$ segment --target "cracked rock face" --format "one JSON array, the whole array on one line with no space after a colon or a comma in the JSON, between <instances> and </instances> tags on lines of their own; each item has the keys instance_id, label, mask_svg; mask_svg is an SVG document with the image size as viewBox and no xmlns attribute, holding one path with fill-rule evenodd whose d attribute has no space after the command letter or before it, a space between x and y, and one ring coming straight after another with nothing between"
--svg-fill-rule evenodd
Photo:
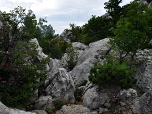
<instances>
[{"instance_id":1,"label":"cracked rock face","mask_svg":"<svg viewBox=\"0 0 152 114\"><path fill-rule=\"evenodd\" d=\"M52 96L52 99L64 100L65 102L74 103L75 101L74 94L75 88L74 83L71 76L69 75L68 75L67 71L63 68L57 68L57 67L54 62L52 58L52 62L54 63L49 63L51 67L52 71L47 74L48 78L45 80L44 89L47 96L49 95Z\"/></svg>"},{"instance_id":2,"label":"cracked rock face","mask_svg":"<svg viewBox=\"0 0 152 114\"><path fill-rule=\"evenodd\" d=\"M137 72L132 76L137 80L136 85L138 85L140 87L146 88L148 91L151 87L152 89L152 63L142 63L138 65L137 68L138 69Z\"/></svg>"},{"instance_id":3,"label":"cracked rock face","mask_svg":"<svg viewBox=\"0 0 152 114\"><path fill-rule=\"evenodd\" d=\"M0 101L0 114L37 114L33 112L34 113L30 112L27 112L22 110L9 108L7 107Z\"/></svg>"},{"instance_id":4,"label":"cracked rock face","mask_svg":"<svg viewBox=\"0 0 152 114\"><path fill-rule=\"evenodd\" d=\"M79 86L80 85L86 80L88 81L88 77L90 72L90 70L94 65L95 61L96 62L102 61L100 59L100 54L101 52L105 52L105 53L109 50L109 46L108 48L107 43L109 40L110 39L106 38L101 40L88 44L90 45L86 48L84 48L85 50L79 55L78 59L77 64L71 72L72 73L70 73L72 77L74 80L74 84Z\"/></svg>"},{"instance_id":5,"label":"cracked rock face","mask_svg":"<svg viewBox=\"0 0 152 114\"><path fill-rule=\"evenodd\" d=\"M96 112L91 112L88 108L81 106L83 105L78 105L68 106L64 105L58 113L55 114L99 114Z\"/></svg>"}]
</instances>

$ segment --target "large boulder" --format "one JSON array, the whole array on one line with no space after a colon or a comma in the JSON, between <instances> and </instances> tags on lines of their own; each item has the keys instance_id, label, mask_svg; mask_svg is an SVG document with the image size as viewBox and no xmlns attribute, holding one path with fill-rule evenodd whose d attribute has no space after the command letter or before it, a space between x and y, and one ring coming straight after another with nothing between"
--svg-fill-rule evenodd
<instances>
[{"instance_id":1,"label":"large boulder","mask_svg":"<svg viewBox=\"0 0 152 114\"><path fill-rule=\"evenodd\" d=\"M83 53L83 52L88 46L85 45L85 44L78 42L73 42L72 45L74 50L73 50L75 54L74 59L74 60L72 61L77 62L77 60L79 57L79 55ZM67 66L68 66L68 62L70 59L67 53L65 53L63 57L62 55L61 61L60 64L61 62L61 67L68 69Z\"/></svg>"},{"instance_id":2,"label":"large boulder","mask_svg":"<svg viewBox=\"0 0 152 114\"><path fill-rule=\"evenodd\" d=\"M86 48L85 49L79 56L78 59L77 64L74 68L70 73L74 80L75 85L80 85L86 80L88 80L88 75L89 77L90 70L94 65L95 62L101 62L100 55L101 52L105 53L109 50L109 46L108 48L107 43L109 40L110 39L106 38L105 39L94 42L89 44L90 45Z\"/></svg>"},{"instance_id":3,"label":"large boulder","mask_svg":"<svg viewBox=\"0 0 152 114\"><path fill-rule=\"evenodd\" d=\"M60 34L62 35L57 36L56 39L62 39L67 42L71 42L71 40L67 37L69 37L73 34L69 31L70 32L65 32L65 31Z\"/></svg>"},{"instance_id":4,"label":"large boulder","mask_svg":"<svg viewBox=\"0 0 152 114\"><path fill-rule=\"evenodd\" d=\"M74 81L75 86L80 86L83 82L88 81L89 81L88 77L90 73L90 69L93 67L95 62L97 62L99 61L95 58L88 58L88 59L83 62L84 63L78 63L80 64L75 67L74 68L71 72L68 73L72 76L72 77Z\"/></svg>"},{"instance_id":5,"label":"large boulder","mask_svg":"<svg viewBox=\"0 0 152 114\"><path fill-rule=\"evenodd\" d=\"M67 71L63 68L58 68L56 64L57 64L52 58L51 61L50 60L49 65L51 70L52 71L48 72L47 76L48 76L46 80L45 81L44 87L45 95L47 95L48 97L48 95L52 96L53 99L57 99L58 101L60 99L65 101L66 102L74 103L75 101L74 94L75 88L73 80L71 76L69 75L68 75Z\"/></svg>"},{"instance_id":6,"label":"large boulder","mask_svg":"<svg viewBox=\"0 0 152 114\"><path fill-rule=\"evenodd\" d=\"M141 63L136 66L137 70L136 74L135 72L133 76L137 81L136 84L137 85L141 88L145 88L145 92L150 89L152 88L152 69L151 71L152 67L152 63L150 62L146 63Z\"/></svg>"},{"instance_id":7,"label":"large boulder","mask_svg":"<svg viewBox=\"0 0 152 114\"><path fill-rule=\"evenodd\" d=\"M83 105L76 105L68 106L64 105L64 107L63 105L59 112L55 113L58 114L98 114L96 111L92 112L87 108L82 106Z\"/></svg>"},{"instance_id":8,"label":"large boulder","mask_svg":"<svg viewBox=\"0 0 152 114\"><path fill-rule=\"evenodd\" d=\"M90 85L86 88L84 95L83 96L83 106L93 110L98 109L100 109L98 108L102 106L106 103L109 103L110 99L109 101L108 93L106 89L101 90L98 86L94 86Z\"/></svg>"},{"instance_id":9,"label":"large boulder","mask_svg":"<svg viewBox=\"0 0 152 114\"><path fill-rule=\"evenodd\" d=\"M38 53L40 56L41 57L45 58L49 56L47 55L46 55L42 52L42 48L41 48L37 39L35 38L33 39L31 39L30 42L33 42L37 44L38 48L36 49L38 52Z\"/></svg>"},{"instance_id":10,"label":"large boulder","mask_svg":"<svg viewBox=\"0 0 152 114\"><path fill-rule=\"evenodd\" d=\"M89 47L85 49L83 53L81 53L78 59L77 65L83 62L89 58L99 58L99 57L101 53L101 52L105 52L106 53L109 49L108 45L107 47L107 43L109 40L109 38L105 38L105 39L100 40L89 44Z\"/></svg>"},{"instance_id":11,"label":"large boulder","mask_svg":"<svg viewBox=\"0 0 152 114\"><path fill-rule=\"evenodd\" d=\"M53 102L53 100L51 96L42 96L36 101L35 102L34 109L37 110L43 110L47 108L49 108L53 110L55 108Z\"/></svg>"},{"instance_id":12,"label":"large boulder","mask_svg":"<svg viewBox=\"0 0 152 114\"><path fill-rule=\"evenodd\" d=\"M152 1L148 4L148 8L152 9Z\"/></svg>"},{"instance_id":13,"label":"large boulder","mask_svg":"<svg viewBox=\"0 0 152 114\"><path fill-rule=\"evenodd\" d=\"M131 106L131 111L132 113L130 114L152 114L152 90L150 90L148 91L141 96L140 98L136 99L137 100L133 102L135 103Z\"/></svg>"},{"instance_id":14,"label":"large boulder","mask_svg":"<svg viewBox=\"0 0 152 114\"><path fill-rule=\"evenodd\" d=\"M10 108L6 107L0 100L0 114L37 114L33 112L27 112L22 110Z\"/></svg>"}]
</instances>

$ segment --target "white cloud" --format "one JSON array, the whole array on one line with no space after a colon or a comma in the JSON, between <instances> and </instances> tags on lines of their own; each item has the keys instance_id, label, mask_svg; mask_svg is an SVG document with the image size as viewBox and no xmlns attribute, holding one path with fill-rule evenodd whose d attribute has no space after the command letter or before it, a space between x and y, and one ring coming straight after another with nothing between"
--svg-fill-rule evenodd
<instances>
[{"instance_id":1,"label":"white cloud","mask_svg":"<svg viewBox=\"0 0 152 114\"><path fill-rule=\"evenodd\" d=\"M37 19L41 17L47 17L48 24L51 24L53 28L58 32L56 33L61 33L65 28L63 27L69 27L69 23L74 23L79 26L81 26L87 22L91 17L91 15L93 15L100 16L107 12L106 11L104 8L104 3L110 1L108 0L1 0L0 6L0 10L8 12L18 6L22 6L24 8L33 10L37 18ZM134 0L122 0L124 1L120 4L121 6L126 4Z\"/></svg>"}]
</instances>

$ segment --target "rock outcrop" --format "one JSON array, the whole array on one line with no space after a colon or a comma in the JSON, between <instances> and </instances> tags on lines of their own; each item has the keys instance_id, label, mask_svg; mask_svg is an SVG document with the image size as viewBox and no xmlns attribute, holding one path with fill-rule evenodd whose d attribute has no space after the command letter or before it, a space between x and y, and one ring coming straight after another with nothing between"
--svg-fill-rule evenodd
<instances>
[{"instance_id":1,"label":"rock outcrop","mask_svg":"<svg viewBox=\"0 0 152 114\"><path fill-rule=\"evenodd\" d=\"M63 68L58 68L55 61L52 58L49 63L49 64L51 71L50 73L49 71L47 75L48 77L45 81L44 87L45 95L49 96L48 95L52 96L53 99L60 99L65 101L66 102L74 103L75 101L74 94L75 88L74 83L71 76L69 75L68 75L67 71Z\"/></svg>"},{"instance_id":2,"label":"rock outcrop","mask_svg":"<svg viewBox=\"0 0 152 114\"><path fill-rule=\"evenodd\" d=\"M68 106L64 105L60 110L60 111L55 114L98 114L96 111L92 112L87 108L82 106L83 105L78 105Z\"/></svg>"},{"instance_id":3,"label":"rock outcrop","mask_svg":"<svg viewBox=\"0 0 152 114\"><path fill-rule=\"evenodd\" d=\"M7 107L2 103L1 102L0 100L0 114L37 114L33 112L34 113L30 112L27 112L22 110L9 108Z\"/></svg>"},{"instance_id":4,"label":"rock outcrop","mask_svg":"<svg viewBox=\"0 0 152 114\"><path fill-rule=\"evenodd\" d=\"M101 61L100 58L100 54L101 52L105 53L109 50L109 46L108 48L107 43L109 40L110 39L106 38L105 39L88 44L90 45L79 55L78 59L77 64L74 68L70 73L70 74L74 80L75 85L81 85L86 79L88 82L88 78L90 71L90 70L94 65L95 62L99 62Z\"/></svg>"}]
</instances>

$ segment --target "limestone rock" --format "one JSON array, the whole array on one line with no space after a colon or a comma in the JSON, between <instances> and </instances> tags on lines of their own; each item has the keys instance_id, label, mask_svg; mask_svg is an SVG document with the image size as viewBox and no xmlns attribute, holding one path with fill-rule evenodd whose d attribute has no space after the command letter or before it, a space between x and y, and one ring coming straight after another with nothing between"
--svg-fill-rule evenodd
<instances>
[{"instance_id":1,"label":"limestone rock","mask_svg":"<svg viewBox=\"0 0 152 114\"><path fill-rule=\"evenodd\" d=\"M34 110L31 112L35 112L37 114L48 114L46 111L42 110Z\"/></svg>"},{"instance_id":2,"label":"limestone rock","mask_svg":"<svg viewBox=\"0 0 152 114\"><path fill-rule=\"evenodd\" d=\"M74 80L75 85L79 85L83 83L86 79L88 82L88 78L90 71L90 70L94 65L95 61L96 62L102 61L100 59L100 54L101 52L105 53L109 50L109 46L108 48L107 43L109 40L110 39L106 38L105 39L91 43L89 44L89 48L88 46L79 56L78 59L77 64L71 72L72 73L70 73Z\"/></svg>"},{"instance_id":3,"label":"limestone rock","mask_svg":"<svg viewBox=\"0 0 152 114\"><path fill-rule=\"evenodd\" d=\"M108 14L110 13L104 13L106 14L102 15L102 18L108 18L106 19L113 18Z\"/></svg>"},{"instance_id":4,"label":"limestone rock","mask_svg":"<svg viewBox=\"0 0 152 114\"><path fill-rule=\"evenodd\" d=\"M40 56L45 58L49 56L47 55L46 55L42 52L42 48L41 48L37 39L35 37L33 40L32 38L30 42L33 42L37 44L38 48L37 49L38 53Z\"/></svg>"},{"instance_id":5,"label":"limestone rock","mask_svg":"<svg viewBox=\"0 0 152 114\"><path fill-rule=\"evenodd\" d=\"M136 66L137 70L137 72L133 74L133 77L137 80L136 85L140 86L138 87L146 88L145 91L150 89L151 87L152 89L152 69L151 71L152 67L152 63L150 62L146 63L140 63L140 64Z\"/></svg>"},{"instance_id":6,"label":"limestone rock","mask_svg":"<svg viewBox=\"0 0 152 114\"><path fill-rule=\"evenodd\" d=\"M152 1L148 4L148 8L152 9Z\"/></svg>"},{"instance_id":7,"label":"limestone rock","mask_svg":"<svg viewBox=\"0 0 152 114\"><path fill-rule=\"evenodd\" d=\"M81 106L83 105L78 105L68 106L64 105L58 113L55 114L99 114L96 112L91 112L88 108Z\"/></svg>"},{"instance_id":8,"label":"limestone rock","mask_svg":"<svg viewBox=\"0 0 152 114\"><path fill-rule=\"evenodd\" d=\"M85 80L89 81L88 77L90 72L90 70L94 65L95 62L98 62L98 60L94 58L89 58L82 63L79 64L81 65L78 65L75 67L74 68L71 72L70 74L72 77L74 81L75 86L78 86L82 84Z\"/></svg>"},{"instance_id":9,"label":"limestone rock","mask_svg":"<svg viewBox=\"0 0 152 114\"><path fill-rule=\"evenodd\" d=\"M84 52L83 51L89 46L86 46L85 44L78 42L73 42L72 45L74 49L74 53L77 53L75 57L74 55L74 60L72 61L77 62L77 60L80 54ZM69 57L67 53L65 53L63 57L62 55L61 62L61 66L64 68L69 69L67 68L68 64L67 62L69 59Z\"/></svg>"},{"instance_id":10,"label":"limestone rock","mask_svg":"<svg viewBox=\"0 0 152 114\"><path fill-rule=\"evenodd\" d=\"M73 34L69 31L70 32L65 32L65 31L60 34L62 35L57 36L56 39L62 39L67 42L71 42L71 40L67 38L69 37Z\"/></svg>"},{"instance_id":11,"label":"limestone rock","mask_svg":"<svg viewBox=\"0 0 152 114\"><path fill-rule=\"evenodd\" d=\"M107 45L108 40L109 42L109 38L105 38L105 39L100 40L89 44L89 47L85 49L83 53L81 53L78 59L77 65L81 63L82 63L89 58L99 58L100 53L102 52L106 52L110 49L109 48Z\"/></svg>"},{"instance_id":12,"label":"limestone rock","mask_svg":"<svg viewBox=\"0 0 152 114\"><path fill-rule=\"evenodd\" d=\"M140 107L141 105L140 110L140 114L152 114L152 90L150 90L148 91L140 97L139 101Z\"/></svg>"},{"instance_id":13,"label":"limestone rock","mask_svg":"<svg viewBox=\"0 0 152 114\"><path fill-rule=\"evenodd\" d=\"M48 75L48 77L45 81L44 88L45 94L48 95L52 96L53 99L60 99L65 101L66 102L74 103L75 101L74 94L75 88L74 83L71 76L69 75L68 75L67 71L63 68L54 68L56 67L52 68L51 72L50 72L46 75Z\"/></svg>"},{"instance_id":14,"label":"limestone rock","mask_svg":"<svg viewBox=\"0 0 152 114\"><path fill-rule=\"evenodd\" d=\"M94 109L92 110L96 109L100 109L98 108L100 107L106 103L106 101L109 101L108 95L107 91L101 90L103 91L99 90L99 87L97 86L95 86L87 90L83 96L83 106L89 108L90 109Z\"/></svg>"},{"instance_id":15,"label":"limestone rock","mask_svg":"<svg viewBox=\"0 0 152 114\"><path fill-rule=\"evenodd\" d=\"M137 97L137 91L133 89L129 88L131 89L121 91L120 94L121 101L125 102L125 104L132 104L133 102Z\"/></svg>"},{"instance_id":16,"label":"limestone rock","mask_svg":"<svg viewBox=\"0 0 152 114\"><path fill-rule=\"evenodd\" d=\"M35 102L34 109L37 110L43 110L47 108L49 108L53 110L55 108L53 102L53 100L51 96L42 96L36 101Z\"/></svg>"},{"instance_id":17,"label":"limestone rock","mask_svg":"<svg viewBox=\"0 0 152 114\"><path fill-rule=\"evenodd\" d=\"M27 112L22 110L9 108L7 107L0 101L0 114L37 114L33 112L34 113L30 112Z\"/></svg>"}]
</instances>

